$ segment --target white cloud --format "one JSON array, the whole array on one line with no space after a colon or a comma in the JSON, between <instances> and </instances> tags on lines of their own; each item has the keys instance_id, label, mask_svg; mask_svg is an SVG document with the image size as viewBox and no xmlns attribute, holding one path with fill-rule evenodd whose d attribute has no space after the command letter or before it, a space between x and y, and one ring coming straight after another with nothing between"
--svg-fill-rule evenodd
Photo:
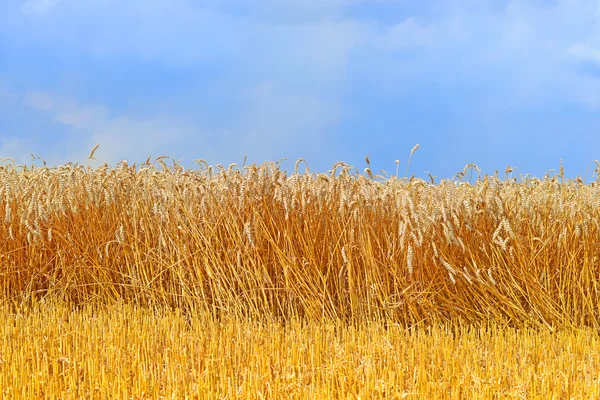
<instances>
[{"instance_id":1,"label":"white cloud","mask_svg":"<svg viewBox=\"0 0 600 400\"><path fill-rule=\"evenodd\" d=\"M65 5L52 13L52 19L39 30L30 29L29 33L79 56L91 54L106 63L113 58L143 60L150 64L201 69L201 76L206 66L224 67L216 74L222 83L221 91L230 94L233 104L241 97L241 110L232 110L230 120L214 123L218 127L229 131L232 143L218 155L246 152L272 159L288 148L301 149L304 143L323 143L331 127L342 119L344 96L353 89L354 79L377 95L387 93L396 98L421 88L431 91L432 101L443 90L457 90L458 101L467 102L475 114L486 108L493 111L502 107L543 107L570 102L591 110L599 110L600 81L572 67L579 62L600 63L600 19L597 2L588 0L544 2L514 0L501 7L490 1L435 1L437 10L427 15L389 15L379 20L344 13L345 0L284 2L266 0L253 3L235 2L195 2L179 0L103 0L87 1L63 0ZM208 147L215 140L184 120L166 116L145 119L135 118L125 112L115 116L108 107L67 102L33 92L25 101L35 109L50 113L55 120L81 132L89 148L103 139L107 144L100 147L113 154L154 153L169 145L164 137L194 137L193 143ZM28 2L30 10L47 13L57 1ZM252 5L233 12L235 4ZM190 104L178 103L184 112L190 109Z\"/></svg>"},{"instance_id":2,"label":"white cloud","mask_svg":"<svg viewBox=\"0 0 600 400\"><path fill-rule=\"evenodd\" d=\"M42 15L47 13L54 7L62 1L60 0L31 0L26 2L21 6L21 10L24 14L33 15Z\"/></svg>"},{"instance_id":3,"label":"white cloud","mask_svg":"<svg viewBox=\"0 0 600 400\"><path fill-rule=\"evenodd\" d=\"M135 119L124 116L109 121L101 127L90 131L88 143L90 147L94 144L100 144L97 158L112 163L125 159L140 161L145 161L148 156L156 157L163 154L174 155L174 151L186 143L202 150L204 154L214 156L214 152L211 148L205 137L192 126L184 121L173 118L154 118L146 120Z\"/></svg>"},{"instance_id":4,"label":"white cloud","mask_svg":"<svg viewBox=\"0 0 600 400\"><path fill-rule=\"evenodd\" d=\"M322 72L338 71L346 66L348 61L348 57L352 50L364 40L364 32L359 24L348 21L339 22L331 21L306 25L296 28L295 37L292 37L294 46L286 51L291 54L295 54L298 59L302 58L305 63L305 67L317 67ZM290 32L284 32L283 38L290 39ZM286 44L287 40L284 39L283 43Z\"/></svg>"},{"instance_id":5,"label":"white cloud","mask_svg":"<svg viewBox=\"0 0 600 400\"><path fill-rule=\"evenodd\" d=\"M79 105L71 103L66 103L68 104L61 105L55 114L55 120L64 124L72 126L74 128L84 130L94 130L103 126L109 122L108 111L106 107L98 106Z\"/></svg>"},{"instance_id":6,"label":"white cloud","mask_svg":"<svg viewBox=\"0 0 600 400\"><path fill-rule=\"evenodd\" d=\"M299 89L286 91L286 87L273 82L265 81L250 89L245 96L245 111L241 118L239 135L241 139L241 148L250 150L252 156L261 159L272 159L282 157L295 158L318 154L322 149L329 130L340 119L341 109L335 100L329 100L325 97L315 95L312 91Z\"/></svg>"},{"instance_id":7,"label":"white cloud","mask_svg":"<svg viewBox=\"0 0 600 400\"><path fill-rule=\"evenodd\" d=\"M2 135L0 131L0 157L15 159L15 165L31 160L31 156L27 149L33 148L33 140L27 138L12 136ZM2 165L6 165L3 162Z\"/></svg>"},{"instance_id":8,"label":"white cloud","mask_svg":"<svg viewBox=\"0 0 600 400\"><path fill-rule=\"evenodd\" d=\"M505 7L493 7L491 2L472 3L461 1L447 1L433 17L426 20L406 17L396 24L379 24L369 31L369 43L374 52L365 49L365 58L369 59L368 79L373 82L378 91L396 96L408 88L420 85L442 88L481 87L478 104L485 105L491 103L497 105L535 107L555 106L559 103L570 102L587 109L598 111L598 83L585 74L573 68L573 61L598 64L600 53L600 9L595 1L560 1L549 4L518 0L508 1Z\"/></svg>"},{"instance_id":9,"label":"white cloud","mask_svg":"<svg viewBox=\"0 0 600 400\"><path fill-rule=\"evenodd\" d=\"M68 49L79 54L86 53L107 61L113 56L138 58L153 63L186 68L215 64L234 71L236 83L224 82L221 91L230 92L233 104L241 97L242 110L231 110L231 121L220 121L216 124L239 144L236 149L221 150L220 155L256 154L266 158L278 157L282 150L303 145L302 137L313 137L313 147L327 135L327 130L339 120L341 96L348 79L348 63L353 50L364 42L367 33L363 24L345 19L312 18L325 8L331 13L343 5L343 1L306 3L299 0L291 9L302 9L307 17L299 21L284 23L266 17L260 12L251 14L231 13L220 2L199 7L191 2L174 0L132 1L101 0L89 2L63 0L66 5L52 15L52 23L48 22L43 31L56 45L65 44ZM138 123L144 132L161 125L160 120L147 124L124 115L109 116L110 110L101 107L79 104L70 105L64 100L58 106L37 92L28 96L28 104L39 110L52 111L54 120L86 132L93 140L106 139L109 143L126 142L131 135L123 132L136 130L131 124ZM290 11L288 2L281 2L278 8L283 12ZM198 143L216 141L205 135ZM183 110L189 111L190 104L179 104ZM162 124L161 131L169 131L168 124ZM193 131L189 126L179 131ZM154 141L161 136L157 132Z\"/></svg>"},{"instance_id":10,"label":"white cloud","mask_svg":"<svg viewBox=\"0 0 600 400\"><path fill-rule=\"evenodd\" d=\"M25 104L33 109L50 114L54 121L75 130L76 134L69 137L56 138L55 141L66 141L59 154L51 154L44 157L50 164L62 164L69 161L90 164L86 156L95 144L101 145L95 155L99 161L113 164L124 159L139 161L145 161L147 157L172 152L188 143L201 146L205 154L214 155L208 143L204 140L201 132L186 121L172 116L157 116L146 119L135 118L125 115L111 117L108 108L104 106L80 104L74 101L57 97L45 92L36 91L25 94ZM25 147L32 148L32 142L16 138L1 145L0 149L12 154L21 153Z\"/></svg>"},{"instance_id":11,"label":"white cloud","mask_svg":"<svg viewBox=\"0 0 600 400\"><path fill-rule=\"evenodd\" d=\"M108 111L106 107L98 106L83 105L53 96L46 92L40 91L30 91L25 93L24 98L24 104L38 111L50 113L55 121L70 126L75 129L88 130L98 129L109 121L108 116Z\"/></svg>"},{"instance_id":12,"label":"white cloud","mask_svg":"<svg viewBox=\"0 0 600 400\"><path fill-rule=\"evenodd\" d=\"M373 46L378 49L386 51L393 51L401 49L421 47L433 45L436 39L437 32L435 32L434 27L429 25L425 25L419 22L413 17L407 17L404 21L394 24L390 27L381 35L374 37Z\"/></svg>"},{"instance_id":13,"label":"white cloud","mask_svg":"<svg viewBox=\"0 0 600 400\"><path fill-rule=\"evenodd\" d=\"M7 91L2 89L1 85L0 87L0 99L8 99L12 98L12 95Z\"/></svg>"},{"instance_id":14,"label":"white cloud","mask_svg":"<svg viewBox=\"0 0 600 400\"><path fill-rule=\"evenodd\" d=\"M30 91L25 94L24 100L25 104L38 110L43 111L50 111L54 108L55 104L54 100L48 93L34 91Z\"/></svg>"},{"instance_id":15,"label":"white cloud","mask_svg":"<svg viewBox=\"0 0 600 400\"><path fill-rule=\"evenodd\" d=\"M571 56L575 61L584 62L591 62L596 64L600 64L600 47L593 47L586 44L580 43L575 43L567 48L566 52L567 56Z\"/></svg>"}]
</instances>

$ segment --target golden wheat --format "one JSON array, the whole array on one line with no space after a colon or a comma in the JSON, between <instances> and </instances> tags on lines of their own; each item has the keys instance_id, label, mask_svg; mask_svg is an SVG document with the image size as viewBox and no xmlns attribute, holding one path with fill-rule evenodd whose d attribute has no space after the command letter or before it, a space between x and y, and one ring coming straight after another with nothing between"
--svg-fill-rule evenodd
<instances>
[{"instance_id":1,"label":"golden wheat","mask_svg":"<svg viewBox=\"0 0 600 400\"><path fill-rule=\"evenodd\" d=\"M215 349L182 361L162 360L171 380L163 386L154 383L166 378L155 371L151 380L141 382L142 364L133 357L117 360L110 376L98 366L103 356L78 347L77 341L58 346L72 353L43 358L37 349L35 364L13 371L22 381L1 381L24 397L47 392L55 397L76 396L119 397L191 396L195 393L219 393L231 397L260 392L267 397L291 394L300 397L338 397L334 393L373 394L395 398L415 392L418 399L449 393L456 397L517 396L517 387L524 388L523 396L587 397L583 383L596 384L597 376L579 374L555 351L556 362L546 359L527 375L505 372L516 364L503 365L506 381L492 381L494 374L503 374L499 367L470 376L457 359L451 371L440 372L438 384L425 382L427 353L444 369L442 355L457 351L445 338L439 348L427 350L427 329L450 329L466 339L473 329L497 334L506 343L486 352L496 358L523 333L533 348L538 337L564 347L578 339L597 349L592 333L600 329L600 242L600 190L597 182L585 185L580 180L566 181L563 171L552 177L499 180L497 174L482 176L479 168L471 163L453 179L432 184L420 179L373 176L370 167L364 173L344 163L336 163L328 174L298 173L300 159L289 176L275 163L227 168L197 160L200 170L185 170L174 158L170 167L162 156L140 168L123 161L113 169L105 165L95 169L70 163L55 169L0 165L0 298L13 310L34 310L41 303L54 304L57 309L80 307L98 312L121 303L177 318L172 309L209 325L236 321L285 328L272 336L258 329L255 344L263 334L285 347L284 330L296 323L306 327L293 341L317 353L305 358L282 348L268 348L297 375L289 380L280 374L262 382L258 377L273 369L273 360L258 343L256 358L247 361L256 369L241 377L233 370L239 359L220 372L190 373L195 361L207 357L241 357ZM407 353L390 353L359 378L350 371L364 370L367 363L342 354L325 366L321 357L328 351L308 338L334 320L343 339L323 336L321 340L338 341L345 351L381 351L383 336L395 349L406 336L380 331L378 347L369 347L366 332L359 340L344 337L355 329L419 326L414 345L424 352L423 359L413 360L411 381L390 365L406 362ZM50 310L23 314L23 345L32 350L53 333L36 334L33 330L54 318ZM93 317L77 311L70 329L82 335L67 335L45 345L48 352L64 339L93 335ZM155 344L143 332L154 316L132 322L130 334L140 336L137 349ZM14 353L9 365L32 358L24 351L5 342L3 349ZM66 360L83 359L88 352L92 356L65 375ZM115 338L101 342L121 350L129 342ZM487 345L474 339L462 357ZM477 171L477 182L461 182L469 170ZM447 392L451 384L469 387L464 392ZM581 355L589 370L596 367L596 360ZM183 351L183 344L171 344L171 351ZM85 375L86 382L78 382L74 372ZM23 386L33 373L40 377ZM316 379L303 381L302 373ZM536 361L548 355L537 352ZM377 385L389 391L377 393Z\"/></svg>"},{"instance_id":2,"label":"golden wheat","mask_svg":"<svg viewBox=\"0 0 600 400\"><path fill-rule=\"evenodd\" d=\"M140 169L123 162L114 170L104 166L95 170L71 164L54 169L43 168L20 171L11 165L3 166L0 192L3 236L2 254L8 254L3 282L4 296L40 298L51 293L82 303L106 293L112 298L175 306L201 301L207 310L235 295L236 309L289 317L280 306L294 298L294 314L303 315L320 307L306 303L321 299L320 312L314 315L368 319L385 317L401 323L424 318L433 322L460 316L474 322L487 321L491 316L519 327L530 322L531 309L536 309L557 325L598 325L597 292L579 289L595 287L598 255L598 186L556 181L556 177L543 180L501 181L494 177L479 177L476 185L444 181L435 186L415 178L409 182L394 179L379 181L354 173L344 162L335 165L330 176L303 174L296 172L287 179L275 163L238 168L217 166L217 174L201 160L204 169L184 171L175 160L172 168L167 168L162 155L155 160L163 168L157 171L151 163ZM410 306L401 311L387 309L380 300L395 296L415 281L436 303L454 300L459 306L449 310ZM481 265L494 270L494 280L505 283L493 288L479 280L465 286L455 279L462 276L438 260L475 272ZM352 277L336 277L326 271L342 264L340 248L352 249ZM283 265L302 270L284 288L278 286ZM239 251L252 262L244 274L230 266ZM543 273L555 277L542 288L537 278ZM372 282L354 286L350 295L342 282ZM47 276L56 276L58 284L50 290ZM144 282L139 286L130 284L133 273ZM378 296L367 296L374 282ZM209 266L218 274L206 280ZM341 166L343 171L335 177L335 170ZM472 163L467 169L480 170Z\"/></svg>"},{"instance_id":3,"label":"golden wheat","mask_svg":"<svg viewBox=\"0 0 600 400\"><path fill-rule=\"evenodd\" d=\"M47 303L14 311L4 306L0 314L2 333L0 340L0 389L4 398L117 399L217 399L278 398L311 399L377 398L398 399L404 398L427 399L556 398L593 400L599 398L600 342L597 332L587 329L556 332L523 329L517 330L491 324L485 328L469 326L419 326L406 327L378 322L353 326L337 321L308 324L302 321L215 319L209 315L179 310L156 310L118 303L111 306L85 306L74 309L62 303Z\"/></svg>"}]
</instances>

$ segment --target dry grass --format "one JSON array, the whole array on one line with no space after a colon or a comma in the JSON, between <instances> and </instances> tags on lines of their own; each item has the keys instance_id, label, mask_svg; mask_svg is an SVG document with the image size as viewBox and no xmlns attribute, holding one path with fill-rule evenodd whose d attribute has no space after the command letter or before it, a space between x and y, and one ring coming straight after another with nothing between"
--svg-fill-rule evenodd
<instances>
[{"instance_id":1,"label":"dry grass","mask_svg":"<svg viewBox=\"0 0 600 400\"><path fill-rule=\"evenodd\" d=\"M36 309L41 302L55 305L57 314L28 311L21 323L36 331L20 339L36 347L44 336L60 338L48 344L48 351L63 348L73 360L95 354L79 371L86 383L71 390L90 390L102 379L122 379L114 376L102 378L98 355L71 343L57 347L65 337L79 337L97 344L92 327L103 318L126 318L126 314L101 311L120 303L138 307L131 324L121 334L140 337L129 342L117 335L119 322L112 322L116 335L104 343L122 352L150 351L154 338L140 334L148 324L166 324L195 317L207 323L207 333L180 326L182 335L204 335L209 341L219 328L224 338L243 337L256 354L249 366L273 379L268 384L251 375L242 390L276 393L272 385L292 385L307 396L340 393L343 374L349 376L347 393L372 392L378 376L399 397L402 393L451 394L443 385L468 385L473 394L510 393L521 386L531 394L551 393L560 399L569 392L585 397L584 381L594 383L597 376L579 374L559 350L572 345L597 351L594 333L600 326L600 186L565 180L563 170L554 177L510 179L510 167L503 182L496 176L481 177L476 165L468 165L454 180L433 184L421 180L374 177L369 167L363 174L341 162L327 174L299 173L300 159L293 174L284 174L275 163L247 166L212 167L198 159L198 170L187 170L162 156L139 167L122 162L114 170L106 166L95 169L69 164L55 169L16 167L10 163L0 167L0 297L11 313ZM113 383L110 394L119 397L138 396L158 390L165 395L193 393L189 369L203 357L226 358L224 344L213 342L211 350L191 359L162 363L172 375L172 387L159 389L142 381L139 361L116 358L129 377L128 383ZM335 340L358 354L381 351L383 361L361 380L352 371L360 366L351 354L307 357L294 353L293 343L302 343L313 352L325 351ZM500 358L517 341L525 353L545 360L527 375L511 373L520 358L488 360L481 376L467 360L479 354ZM247 381L234 370L243 359L202 376L212 389L231 381L222 393ZM55 395L71 386L49 372L50 357L19 373L23 377L42 372L30 385L6 386L29 391L43 379L55 379ZM70 330L81 334L69 336L48 322L64 311L64 306L98 310L97 321L82 311L75 313ZM273 372L274 365L293 365L299 373L315 378L308 383L299 378L290 382ZM324 343L310 342L317 329L326 329L335 321L341 340L323 336ZM422 350L423 359L407 361L408 353L399 352L402 340ZM3 359L24 360L25 351L5 342ZM598 367L595 357L581 352L580 366ZM434 360L433 384L425 382L427 357ZM419 327L409 336L384 326ZM412 381L400 372L405 362L414 368ZM476 184L460 182L469 172L477 172ZM462 361L449 356L465 342ZM540 342L556 347L555 353L540 352ZM169 316L145 316L144 309ZM160 353L142 365L159 363ZM48 333L39 335L45 317ZM292 325L296 330L290 337L284 332ZM320 372L313 369L328 363L333 364ZM252 324L268 324L266 331ZM265 345L260 335L273 339ZM435 337L443 344L430 346ZM504 379L492 382L495 373Z\"/></svg>"},{"instance_id":2,"label":"dry grass","mask_svg":"<svg viewBox=\"0 0 600 400\"><path fill-rule=\"evenodd\" d=\"M552 333L527 329L516 330L491 325L487 328L463 327L457 331L446 327L416 327L409 329L377 323L355 327L336 321L318 323L226 320L218 322L207 316L190 316L178 311L156 311L128 305L117 305L99 308L88 306L76 311L59 304L41 306L16 314L2 313L0 324L3 328L0 351L0 384L5 398L110 399L185 399L250 398L287 399L379 399L487 399L494 398L561 399L599 399L600 339L592 330Z\"/></svg>"}]
</instances>

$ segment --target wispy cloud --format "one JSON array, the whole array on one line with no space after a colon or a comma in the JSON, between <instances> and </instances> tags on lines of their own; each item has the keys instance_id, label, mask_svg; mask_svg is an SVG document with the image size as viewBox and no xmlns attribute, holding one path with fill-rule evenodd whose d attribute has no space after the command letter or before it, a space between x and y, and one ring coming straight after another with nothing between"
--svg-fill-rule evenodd
<instances>
[{"instance_id":1,"label":"wispy cloud","mask_svg":"<svg viewBox=\"0 0 600 400\"><path fill-rule=\"evenodd\" d=\"M202 2L180 0L84 1L28 1L13 15L0 17L0 21L17 21L0 27L5 37L4 48L13 52L0 63L0 84L17 94L41 88L41 92L29 92L22 101L32 110L51 119L85 153L100 140L110 143L99 148L121 158L132 158L132 154L163 152L190 155L192 147L204 159L206 151L223 164L240 158L245 152L259 160L312 155L322 161L318 168L327 168L339 157L362 160L366 151L376 158L397 159L396 148L411 148L417 141L431 143L431 162L442 162L447 152L463 166L485 152L489 161L500 151L512 152L514 160L530 160L509 146L516 141L535 143L549 137L556 144L563 129L574 128L570 136L589 139L600 109L600 9L596 1L584 0L478 2L459 0L425 2L403 2L336 0L277 1L273 0ZM182 148L172 144L171 138L179 138Z\"/></svg>"},{"instance_id":2,"label":"wispy cloud","mask_svg":"<svg viewBox=\"0 0 600 400\"><path fill-rule=\"evenodd\" d=\"M600 64L600 47L593 47L586 44L579 43L575 43L567 48L567 55L573 57L575 61L584 62L590 62L596 64Z\"/></svg>"},{"instance_id":3,"label":"wispy cloud","mask_svg":"<svg viewBox=\"0 0 600 400\"><path fill-rule=\"evenodd\" d=\"M85 164L90 162L86 160L87 153L96 143L101 145L95 155L99 161L112 164L128 158L134 162L144 160L149 156L157 156L169 151L174 152L187 143L202 144L202 133L186 122L173 117L158 116L146 119L133 118L126 115L111 116L110 110L104 106L79 104L71 100L66 100L48 93L39 91L27 93L24 97L25 104L38 111L47 114L57 123L64 125L77 133L68 137L75 143L65 143L60 154L46 154L43 158L52 163L63 163L67 161L79 162ZM31 143L13 138L2 145L2 151L22 153L23 147ZM213 153L205 143L204 151L208 154Z\"/></svg>"},{"instance_id":4,"label":"wispy cloud","mask_svg":"<svg viewBox=\"0 0 600 400\"><path fill-rule=\"evenodd\" d=\"M445 86L458 86L461 81L468 85L482 85L481 95L489 94L491 98L486 99L498 104L498 96L508 105L534 105L538 107L543 103L549 104L566 99L597 110L597 104L590 94L600 88L584 76L577 74L570 65L574 57L588 61L597 55L595 51L600 44L597 27L600 20L597 8L594 13L593 1L578 1L576 7L572 2L560 1L551 5L522 1L511 1L501 8L492 8L483 1L477 8L462 2L448 2L437 16L425 22L409 17L390 26L381 28L369 38L373 48L387 52L372 55L377 58L389 61L375 64L370 72L378 76L378 81L389 91L401 90L408 83L417 85L432 81Z\"/></svg>"},{"instance_id":5,"label":"wispy cloud","mask_svg":"<svg viewBox=\"0 0 600 400\"><path fill-rule=\"evenodd\" d=\"M61 2L61 0L30 0L21 5L21 11L25 14L30 14L41 15L45 14L51 10L55 6Z\"/></svg>"},{"instance_id":6,"label":"wispy cloud","mask_svg":"<svg viewBox=\"0 0 600 400\"><path fill-rule=\"evenodd\" d=\"M32 139L9 135L0 132L0 157L11 159L15 161L16 165L20 164L22 165L32 160L31 155L31 149L34 148L35 143Z\"/></svg>"},{"instance_id":7,"label":"wispy cloud","mask_svg":"<svg viewBox=\"0 0 600 400\"><path fill-rule=\"evenodd\" d=\"M82 104L40 91L30 92L24 96L24 104L37 112L48 116L53 121L73 131L69 138L73 143L65 143L65 151L54 152L43 157L48 161L59 163L69 161L87 163L85 156L95 144L101 145L95 156L101 161L113 164L125 158L135 163L150 157L165 154L186 154L185 164L189 165L194 158L203 158L213 162L238 161L247 153L253 162L261 162L266 159L287 158L293 159L317 154L323 149L328 127L336 122L339 116L336 104L310 94L284 88L272 82L265 82L242 92L243 111L235 118L239 121L226 131L212 132L198 127L185 118L173 115L138 118L126 115L115 115L106 106ZM24 147L32 142L14 140L2 147L6 154L17 152L27 154Z\"/></svg>"},{"instance_id":8,"label":"wispy cloud","mask_svg":"<svg viewBox=\"0 0 600 400\"><path fill-rule=\"evenodd\" d=\"M53 98L47 93L31 91L25 94L24 100L25 104L35 109L42 111L52 111L55 106L55 102Z\"/></svg>"},{"instance_id":9,"label":"wispy cloud","mask_svg":"<svg viewBox=\"0 0 600 400\"><path fill-rule=\"evenodd\" d=\"M332 125L339 121L341 112L336 102L318 96L310 90L303 90L297 87L292 88L278 85L277 83L267 81L254 87L246 93L244 100L245 104L239 131L240 145L238 151L245 149L251 154L252 158L258 160L267 158L282 157L293 159L304 157L313 157L324 151L328 132Z\"/></svg>"},{"instance_id":10,"label":"wispy cloud","mask_svg":"<svg viewBox=\"0 0 600 400\"><path fill-rule=\"evenodd\" d=\"M271 20L261 12L252 16L212 7L197 7L187 2L144 1L144 13L140 12L141 3L104 1L85 4L70 3L73 8L63 7L55 12L44 29L45 35L80 52L104 60L123 57L137 57L148 63L166 64L171 68L200 68L212 64L223 66L223 72L215 71L216 81L221 80L221 91L229 102L240 105L224 113L230 122L220 121L207 125L201 117L194 117L187 123L206 133L214 129L214 135L227 136L228 145L218 150L216 157L225 159L238 158L246 152L257 159L290 156L304 150L304 156L321 152L329 129L340 119L340 100L348 79L347 67L353 50L362 39L361 25L350 21L314 20L284 25ZM94 120L101 111L80 105L72 112L66 104L55 111L55 120L78 128L88 120ZM48 104L48 99L32 93L28 101L39 109ZM219 145L223 139L206 135L208 142ZM190 116L190 104L178 104L185 114ZM233 84L222 78L220 74L229 74L232 69ZM130 121L131 110L124 110L120 115ZM110 29L83 29L93 25L102 25ZM115 17L109 4L119 8L119 17ZM66 25L66 30L56 30L49 25ZM198 89L213 85L209 80ZM200 143L202 139L193 137L193 143ZM93 121L95 127L101 126L101 122ZM305 7L300 2L294 7Z\"/></svg>"}]
</instances>

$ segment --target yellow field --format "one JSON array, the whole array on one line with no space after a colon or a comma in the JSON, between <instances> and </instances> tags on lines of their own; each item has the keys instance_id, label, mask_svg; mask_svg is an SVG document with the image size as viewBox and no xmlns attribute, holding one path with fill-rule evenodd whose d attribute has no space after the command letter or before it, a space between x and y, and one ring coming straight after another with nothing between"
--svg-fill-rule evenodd
<instances>
[{"instance_id":1,"label":"yellow field","mask_svg":"<svg viewBox=\"0 0 600 400\"><path fill-rule=\"evenodd\" d=\"M46 306L22 314L3 313L2 326L0 385L6 398L76 398L107 399L142 398L151 399L276 398L453 399L525 398L530 399L598 399L600 383L600 342L596 332L589 330L552 333L527 329L518 330L492 326L488 329L467 327L454 331L446 327L415 327L411 329L374 323L350 327L339 322L303 323L297 321L261 323L229 319L219 322L207 317L185 315L178 311L157 312L124 305L100 308L87 307L75 312L62 305Z\"/></svg>"},{"instance_id":2,"label":"yellow field","mask_svg":"<svg viewBox=\"0 0 600 400\"><path fill-rule=\"evenodd\" d=\"M297 173L283 173L276 163L211 168L199 159L199 170L186 170L175 162L169 167L161 157L138 167L121 163L115 168L87 168L71 164L56 169L16 167L10 163L0 168L0 290L3 342L0 351L0 386L6 398L451 398L599 398L600 258L600 186L565 180L563 172L543 178L501 179L496 176L479 176L477 166L468 165L455 181L434 182L374 176L369 167L362 173L340 162L327 174ZM470 172L476 172L475 183L458 182Z\"/></svg>"}]
</instances>

